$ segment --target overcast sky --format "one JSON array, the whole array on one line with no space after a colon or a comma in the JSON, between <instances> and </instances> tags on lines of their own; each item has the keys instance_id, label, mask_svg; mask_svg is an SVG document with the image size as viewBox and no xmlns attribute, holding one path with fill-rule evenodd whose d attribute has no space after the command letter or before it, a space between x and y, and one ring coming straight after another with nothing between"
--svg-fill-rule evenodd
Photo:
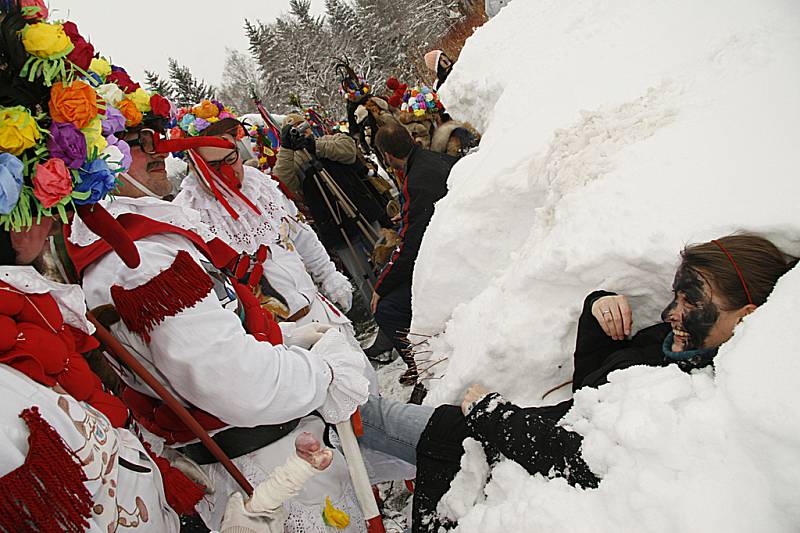
<instances>
[{"instance_id":1,"label":"overcast sky","mask_svg":"<svg viewBox=\"0 0 800 533\"><path fill-rule=\"evenodd\" d=\"M153 70L163 75L167 73L168 57L172 57L191 68L194 74L213 84L220 83L226 47L247 51L248 44L243 28L244 19L271 21L288 9L288 0L138 0L132 1L110 0L50 0L51 19L69 19L76 23L82 35L93 43L102 54L111 58L114 63L124 66L136 81L144 81L144 69ZM322 13L325 0L312 0L312 7L318 13Z\"/></svg>"}]
</instances>

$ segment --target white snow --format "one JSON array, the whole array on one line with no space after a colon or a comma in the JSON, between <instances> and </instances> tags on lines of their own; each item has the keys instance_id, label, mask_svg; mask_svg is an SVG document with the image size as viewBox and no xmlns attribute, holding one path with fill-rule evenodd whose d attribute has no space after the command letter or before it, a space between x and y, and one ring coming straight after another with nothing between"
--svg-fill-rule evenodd
<instances>
[{"instance_id":1,"label":"white snow","mask_svg":"<svg viewBox=\"0 0 800 533\"><path fill-rule=\"evenodd\" d=\"M427 403L458 402L468 384L479 382L523 406L553 403L568 396L568 386L542 399L545 392L570 379L576 321L584 295L599 287L627 294L633 303L635 328L653 324L667 301L679 250L688 242L700 242L739 230L761 233L795 256L800 250L800 6L793 0L727 1L513 1L469 39L440 96L454 117L469 120L484 133L480 150L459 162L450 176L448 196L438 203L414 272L412 333L439 334L421 360L449 359L431 370L444 378L431 381ZM495 468L483 503L474 506L461 518L461 531L597 530L780 531L797 529L800 518L800 400L797 396L800 274L794 272L778 286L770 302L750 317L721 351L717 372L686 375L675 369L632 369L614 375L610 386L580 393L567 420L586 437L584 448L589 465L605 478L598 490L585 491L529 475L510 461Z\"/></svg>"}]
</instances>

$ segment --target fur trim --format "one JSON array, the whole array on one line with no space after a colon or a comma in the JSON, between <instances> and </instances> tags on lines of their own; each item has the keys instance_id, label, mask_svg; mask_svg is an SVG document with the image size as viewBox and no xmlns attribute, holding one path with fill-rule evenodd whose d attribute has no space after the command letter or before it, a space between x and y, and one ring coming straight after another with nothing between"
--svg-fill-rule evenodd
<instances>
[{"instance_id":1,"label":"fur trim","mask_svg":"<svg viewBox=\"0 0 800 533\"><path fill-rule=\"evenodd\" d=\"M448 142L454 130L460 127L466 127L463 123L453 120L442 124L436 128L432 136L430 150L436 152L442 153L446 152Z\"/></svg>"}]
</instances>

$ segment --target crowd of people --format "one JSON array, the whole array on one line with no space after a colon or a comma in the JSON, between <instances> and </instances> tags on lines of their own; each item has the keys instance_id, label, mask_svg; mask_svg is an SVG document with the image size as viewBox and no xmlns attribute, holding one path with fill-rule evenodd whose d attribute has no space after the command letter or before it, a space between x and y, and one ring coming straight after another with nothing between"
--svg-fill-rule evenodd
<instances>
[{"instance_id":1,"label":"crowd of people","mask_svg":"<svg viewBox=\"0 0 800 533\"><path fill-rule=\"evenodd\" d=\"M437 515L437 505L458 471L466 436L482 442L489 458L509 457L529 471L590 488L602 482L581 457L581 436L558 425L572 401L546 407L521 408L476 383L465 391L461 405L424 406L383 397L369 355L396 349L408 367L400 383L421 385L408 334L412 319L412 285L417 254L437 202L445 196L451 167L481 140L473 127L449 117L437 94L454 64L440 49L423 58L437 83L410 87L392 78L381 97L344 62L340 89L348 107L348 132L335 131L312 110L298 110L275 125L273 161L255 159L246 124L221 102L205 100L179 110L164 96L141 88L123 68L106 60L71 22L50 21L43 1L2 3L0 55L0 376L3 384L0 529L7 531L180 531L179 515L199 515L206 527L226 533L297 531L382 531L369 483L397 478L417 467L411 530L435 533L456 526ZM676 365L687 372L713 364L718 347L730 338L737 323L764 303L778 279L797 262L762 237L741 233L684 248L662 322L636 332L626 296L599 290L587 296L578 323L572 390L603 385L610 372L636 365ZM348 315L356 295L371 312L379 329L374 345L362 350ZM167 177L166 157L180 153L188 168L177 195ZM376 244L388 246L382 260L375 258Z\"/></svg>"}]
</instances>

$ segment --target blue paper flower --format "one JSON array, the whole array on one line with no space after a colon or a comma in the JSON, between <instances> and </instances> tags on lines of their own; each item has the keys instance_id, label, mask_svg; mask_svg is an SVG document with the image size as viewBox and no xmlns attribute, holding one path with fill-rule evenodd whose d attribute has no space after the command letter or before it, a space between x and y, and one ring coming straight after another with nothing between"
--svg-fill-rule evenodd
<instances>
[{"instance_id":1,"label":"blue paper flower","mask_svg":"<svg viewBox=\"0 0 800 533\"><path fill-rule=\"evenodd\" d=\"M91 193L88 198L81 200L74 198L74 203L79 205L95 203L102 199L116 187L116 179L105 160L101 159L96 159L86 164L79 172L81 182L74 187L74 191Z\"/></svg>"},{"instance_id":2,"label":"blue paper flower","mask_svg":"<svg viewBox=\"0 0 800 533\"><path fill-rule=\"evenodd\" d=\"M4 215L10 213L15 207L19 199L23 184L23 163L15 156L9 153L0 153L0 214Z\"/></svg>"}]
</instances>

